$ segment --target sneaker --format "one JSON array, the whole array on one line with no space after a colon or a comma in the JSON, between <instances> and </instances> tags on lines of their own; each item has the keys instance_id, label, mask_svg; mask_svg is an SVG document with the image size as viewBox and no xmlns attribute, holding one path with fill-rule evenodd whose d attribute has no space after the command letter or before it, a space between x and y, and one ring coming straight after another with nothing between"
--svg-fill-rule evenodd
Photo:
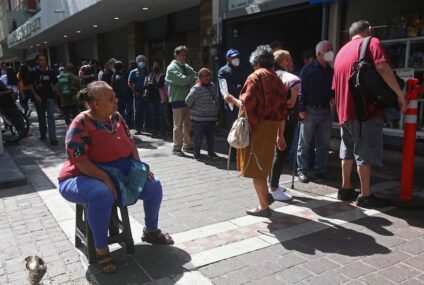
<instances>
[{"instance_id":1,"label":"sneaker","mask_svg":"<svg viewBox=\"0 0 424 285\"><path fill-rule=\"evenodd\" d=\"M269 191L275 201L278 201L283 202L292 200L293 198L284 187L279 186L275 191L272 191L270 187L269 190Z\"/></svg>"},{"instance_id":2,"label":"sneaker","mask_svg":"<svg viewBox=\"0 0 424 285\"><path fill-rule=\"evenodd\" d=\"M59 143L57 139L51 139L50 141L50 145L55 146L57 146Z\"/></svg>"},{"instance_id":3,"label":"sneaker","mask_svg":"<svg viewBox=\"0 0 424 285\"><path fill-rule=\"evenodd\" d=\"M337 199L343 201L348 201L356 199L360 193L360 189L356 189L354 188L346 189L341 188L338 190Z\"/></svg>"},{"instance_id":4,"label":"sneaker","mask_svg":"<svg viewBox=\"0 0 424 285\"><path fill-rule=\"evenodd\" d=\"M386 199L378 198L372 194L370 196L366 197L362 196L362 194L358 196L356 200L356 206L364 208L376 208L385 207L390 205L388 201Z\"/></svg>"},{"instance_id":5,"label":"sneaker","mask_svg":"<svg viewBox=\"0 0 424 285\"><path fill-rule=\"evenodd\" d=\"M298 173L299 181L303 183L309 183L309 176L308 178L307 174L304 173L299 171Z\"/></svg>"},{"instance_id":6,"label":"sneaker","mask_svg":"<svg viewBox=\"0 0 424 285\"><path fill-rule=\"evenodd\" d=\"M194 159L198 161L202 160L201 159L201 154L195 153L193 156Z\"/></svg>"},{"instance_id":7,"label":"sneaker","mask_svg":"<svg viewBox=\"0 0 424 285\"><path fill-rule=\"evenodd\" d=\"M190 147L188 147L184 149L184 152L193 153L194 153L194 150L192 146Z\"/></svg>"},{"instance_id":8,"label":"sneaker","mask_svg":"<svg viewBox=\"0 0 424 285\"><path fill-rule=\"evenodd\" d=\"M174 149L172 152L173 155L179 156L183 157L184 155L184 153L180 150Z\"/></svg>"},{"instance_id":9,"label":"sneaker","mask_svg":"<svg viewBox=\"0 0 424 285\"><path fill-rule=\"evenodd\" d=\"M209 153L208 156L209 158L214 159L218 159L219 158L217 154L215 153Z\"/></svg>"},{"instance_id":10,"label":"sneaker","mask_svg":"<svg viewBox=\"0 0 424 285\"><path fill-rule=\"evenodd\" d=\"M135 133L135 135L141 135L143 133L139 130L138 129Z\"/></svg>"}]
</instances>

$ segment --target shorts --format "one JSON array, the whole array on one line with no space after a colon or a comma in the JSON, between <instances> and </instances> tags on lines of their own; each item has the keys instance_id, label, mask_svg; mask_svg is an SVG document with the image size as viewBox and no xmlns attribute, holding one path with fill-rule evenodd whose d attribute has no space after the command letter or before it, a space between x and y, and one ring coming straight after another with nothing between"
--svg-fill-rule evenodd
<instances>
[{"instance_id":1,"label":"shorts","mask_svg":"<svg viewBox=\"0 0 424 285\"><path fill-rule=\"evenodd\" d=\"M357 165L376 165L381 166L383 158L383 126L384 120L380 117L374 117L362 122L362 130L360 136L360 125L358 120L348 121L341 125L341 135L340 158L343 160L355 160Z\"/></svg>"}]
</instances>

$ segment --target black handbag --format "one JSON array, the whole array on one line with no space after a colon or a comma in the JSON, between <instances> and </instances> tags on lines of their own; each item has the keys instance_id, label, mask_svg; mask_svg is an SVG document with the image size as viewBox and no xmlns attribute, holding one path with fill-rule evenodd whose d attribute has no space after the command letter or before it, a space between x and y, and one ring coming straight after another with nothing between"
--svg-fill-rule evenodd
<instances>
[{"instance_id":1,"label":"black handbag","mask_svg":"<svg viewBox=\"0 0 424 285\"><path fill-rule=\"evenodd\" d=\"M358 94L364 96L369 102L374 104L379 107L397 107L397 95L386 83L377 71L373 63L366 59L366 55L371 37L367 37L362 40L360 47L359 58L355 63L349 80L349 84L353 95ZM401 89L403 89L405 85L404 81L395 74L396 79Z\"/></svg>"}]
</instances>

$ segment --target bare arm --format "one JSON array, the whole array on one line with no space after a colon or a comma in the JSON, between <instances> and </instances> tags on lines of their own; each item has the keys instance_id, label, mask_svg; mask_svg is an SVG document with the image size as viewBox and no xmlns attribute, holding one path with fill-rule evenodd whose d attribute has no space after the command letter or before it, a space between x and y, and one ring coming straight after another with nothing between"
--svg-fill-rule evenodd
<instances>
[{"instance_id":1,"label":"bare arm","mask_svg":"<svg viewBox=\"0 0 424 285\"><path fill-rule=\"evenodd\" d=\"M140 158L136 144L134 142L133 146L133 150L131 156L134 160L136 160L140 161Z\"/></svg>"},{"instance_id":2,"label":"bare arm","mask_svg":"<svg viewBox=\"0 0 424 285\"><path fill-rule=\"evenodd\" d=\"M400 88L394 75L394 73L390 66L387 62L382 62L384 63L377 64L376 67L377 72L379 73L389 87L395 92L398 97L398 103L402 113L405 113L406 109L407 106L405 97L402 90Z\"/></svg>"},{"instance_id":3,"label":"bare arm","mask_svg":"<svg viewBox=\"0 0 424 285\"><path fill-rule=\"evenodd\" d=\"M41 98L36 92L32 84L31 84L29 88L29 89L33 95L36 102L39 103L41 102Z\"/></svg>"},{"instance_id":4,"label":"bare arm","mask_svg":"<svg viewBox=\"0 0 424 285\"><path fill-rule=\"evenodd\" d=\"M80 162L75 163L76 167L84 174L91 177L95 178L105 183L116 199L117 197L117 192L114 184L108 174L104 171L97 167L94 163L89 160L85 160Z\"/></svg>"},{"instance_id":5,"label":"bare arm","mask_svg":"<svg viewBox=\"0 0 424 285\"><path fill-rule=\"evenodd\" d=\"M280 151L284 151L287 147L287 145L284 137L285 127L285 120L283 120L279 122L277 138L277 146Z\"/></svg>"}]
</instances>

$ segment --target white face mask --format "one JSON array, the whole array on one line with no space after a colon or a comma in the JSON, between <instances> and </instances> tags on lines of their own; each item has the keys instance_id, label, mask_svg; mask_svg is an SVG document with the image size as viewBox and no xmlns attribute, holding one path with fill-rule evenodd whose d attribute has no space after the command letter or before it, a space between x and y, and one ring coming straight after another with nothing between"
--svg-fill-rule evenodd
<instances>
[{"instance_id":1,"label":"white face mask","mask_svg":"<svg viewBox=\"0 0 424 285\"><path fill-rule=\"evenodd\" d=\"M329 51L325 53L324 56L324 60L328 62L332 62L334 59L334 53L331 51Z\"/></svg>"},{"instance_id":2,"label":"white face mask","mask_svg":"<svg viewBox=\"0 0 424 285\"><path fill-rule=\"evenodd\" d=\"M240 64L240 59L239 58L235 58L231 60L231 64L236 67L238 67Z\"/></svg>"}]
</instances>

